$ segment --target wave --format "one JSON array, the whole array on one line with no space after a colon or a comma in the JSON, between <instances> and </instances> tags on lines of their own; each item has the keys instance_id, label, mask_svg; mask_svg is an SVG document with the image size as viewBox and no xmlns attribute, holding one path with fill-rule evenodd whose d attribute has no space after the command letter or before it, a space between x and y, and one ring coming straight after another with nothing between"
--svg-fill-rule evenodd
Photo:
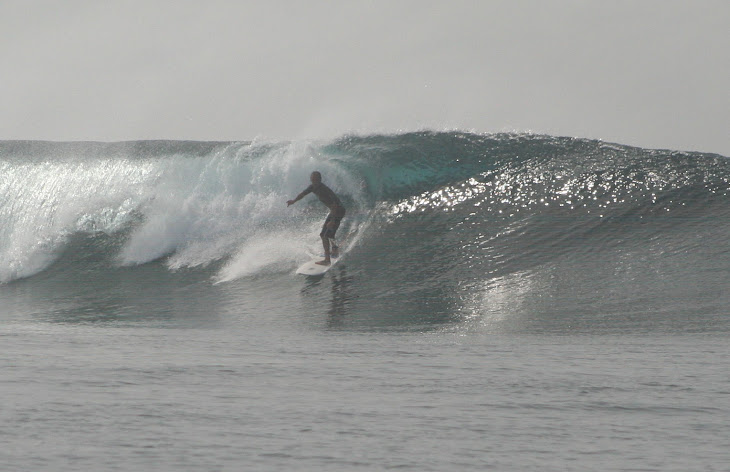
<instances>
[{"instance_id":1,"label":"wave","mask_svg":"<svg viewBox=\"0 0 730 472\"><path fill-rule=\"evenodd\" d=\"M730 162L720 155L644 149L582 139L520 134L480 134L429 131L403 134L360 136L350 135L328 142L215 142L147 141L115 143L55 143L31 141L0 141L0 283L37 275L62 262L78 269L89 263L86 251L102 254L93 262L113 269L155 262L164 264L169 271L213 269L213 281L224 282L261 274L289 272L300 262L319 251L317 233L326 212L314 197L287 209L285 202L306 187L311 170L319 170L349 210L340 233L352 243L353 256L367 268L370 261L388 261L369 267L373 276L406 281L398 290L419 292L454 279L463 287L482 285L544 264L585 263L601 253L635 258L661 248L663 256L699 254L727 262L728 193L730 189Z\"/></svg>"}]
</instances>

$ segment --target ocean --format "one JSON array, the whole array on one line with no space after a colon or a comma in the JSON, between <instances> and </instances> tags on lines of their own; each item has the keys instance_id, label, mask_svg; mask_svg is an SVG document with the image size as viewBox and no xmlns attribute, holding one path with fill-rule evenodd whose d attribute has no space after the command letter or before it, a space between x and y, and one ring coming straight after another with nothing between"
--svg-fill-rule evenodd
<instances>
[{"instance_id":1,"label":"ocean","mask_svg":"<svg viewBox=\"0 0 730 472\"><path fill-rule=\"evenodd\" d=\"M645 149L586 139L526 134L423 131L374 135L346 135L330 140L222 142L165 141L103 142L0 141L0 470L301 471L353 470L642 471L730 471L730 158L714 154ZM348 209L337 236L344 255L323 277L296 276L297 266L323 253L318 233L328 211L312 194L289 208L286 203L305 188L316 169Z\"/></svg>"}]
</instances>

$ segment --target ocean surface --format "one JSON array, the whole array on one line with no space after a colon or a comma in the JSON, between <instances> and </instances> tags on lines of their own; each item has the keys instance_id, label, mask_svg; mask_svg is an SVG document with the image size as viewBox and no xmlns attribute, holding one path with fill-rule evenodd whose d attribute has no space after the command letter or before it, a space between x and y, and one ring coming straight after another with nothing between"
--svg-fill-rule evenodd
<instances>
[{"instance_id":1,"label":"ocean surface","mask_svg":"<svg viewBox=\"0 0 730 472\"><path fill-rule=\"evenodd\" d=\"M729 471L730 462L730 159L721 155L637 148L591 140L537 135L423 131L388 135L346 135L330 141L189 142L185 141L82 142L0 141L0 470L297 471L387 470L608 471ZM296 266L322 253L318 232L328 211L312 194L289 208L285 203L307 187L313 169L341 197L348 210L337 237L345 253L324 277L296 276Z\"/></svg>"}]
</instances>

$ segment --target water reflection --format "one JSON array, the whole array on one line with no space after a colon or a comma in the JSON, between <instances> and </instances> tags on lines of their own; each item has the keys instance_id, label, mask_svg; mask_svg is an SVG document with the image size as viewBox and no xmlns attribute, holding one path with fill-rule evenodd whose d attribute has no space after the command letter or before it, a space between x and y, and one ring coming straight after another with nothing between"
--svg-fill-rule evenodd
<instances>
[{"instance_id":1,"label":"water reflection","mask_svg":"<svg viewBox=\"0 0 730 472\"><path fill-rule=\"evenodd\" d=\"M330 305L327 314L327 324L328 328L337 328L343 326L347 312L348 305L352 298L350 290L353 280L352 276L348 275L346 267L342 265L334 267L330 272L331 294Z\"/></svg>"},{"instance_id":2,"label":"water reflection","mask_svg":"<svg viewBox=\"0 0 730 472\"><path fill-rule=\"evenodd\" d=\"M310 311L319 312L325 305L316 302L326 302L327 309L323 310L327 317L327 328L336 328L344 326L351 301L359 296L351 294L354 277L348 274L345 264L339 264L320 276L307 276L300 293L306 306L313 302L314 306L310 307Z\"/></svg>"}]
</instances>

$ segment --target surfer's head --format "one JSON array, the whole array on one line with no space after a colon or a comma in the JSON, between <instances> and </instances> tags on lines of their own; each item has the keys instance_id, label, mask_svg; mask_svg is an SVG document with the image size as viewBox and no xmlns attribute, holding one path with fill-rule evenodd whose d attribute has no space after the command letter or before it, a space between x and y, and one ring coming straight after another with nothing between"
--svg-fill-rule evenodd
<instances>
[{"instance_id":1,"label":"surfer's head","mask_svg":"<svg viewBox=\"0 0 730 472\"><path fill-rule=\"evenodd\" d=\"M322 177L320 172L319 171L315 171L311 173L310 177L310 181L314 184L316 184L321 183Z\"/></svg>"}]
</instances>

